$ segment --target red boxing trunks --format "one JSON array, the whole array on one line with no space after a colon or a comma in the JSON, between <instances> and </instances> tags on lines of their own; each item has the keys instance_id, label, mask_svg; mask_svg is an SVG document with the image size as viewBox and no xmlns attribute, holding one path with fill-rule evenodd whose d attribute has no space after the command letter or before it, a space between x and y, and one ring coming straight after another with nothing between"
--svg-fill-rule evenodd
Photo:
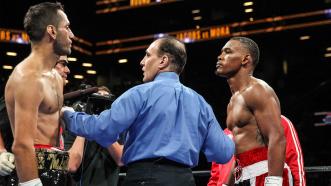
<instances>
[{"instance_id":1,"label":"red boxing trunks","mask_svg":"<svg viewBox=\"0 0 331 186\"><path fill-rule=\"evenodd\" d=\"M258 148L251 150L238 154L235 156L237 164L235 172L235 185L238 186L264 186L265 177L269 176L268 175L268 168L267 153L268 149L265 147L261 147L263 148ZM287 164L284 165L283 178L283 186L292 186L292 177L290 169Z\"/></svg>"}]
</instances>

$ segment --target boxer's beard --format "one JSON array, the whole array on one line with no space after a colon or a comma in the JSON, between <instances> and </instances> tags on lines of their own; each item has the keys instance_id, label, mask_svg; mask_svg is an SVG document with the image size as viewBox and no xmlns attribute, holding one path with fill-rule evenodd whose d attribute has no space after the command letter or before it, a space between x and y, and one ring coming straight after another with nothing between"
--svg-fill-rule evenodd
<instances>
[{"instance_id":1,"label":"boxer's beard","mask_svg":"<svg viewBox=\"0 0 331 186\"><path fill-rule=\"evenodd\" d=\"M56 39L53 45L54 46L54 50L55 54L60 55L60 56L63 55L69 55L71 54L71 50L70 46L68 49L65 48L63 43L61 43L61 41L57 39Z\"/></svg>"}]
</instances>

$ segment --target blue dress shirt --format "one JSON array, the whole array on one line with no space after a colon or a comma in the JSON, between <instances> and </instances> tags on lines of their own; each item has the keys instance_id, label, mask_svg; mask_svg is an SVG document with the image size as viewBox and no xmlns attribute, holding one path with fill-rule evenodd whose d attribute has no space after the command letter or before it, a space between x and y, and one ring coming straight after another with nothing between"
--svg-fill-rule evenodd
<instances>
[{"instance_id":1,"label":"blue dress shirt","mask_svg":"<svg viewBox=\"0 0 331 186\"><path fill-rule=\"evenodd\" d=\"M180 83L178 74L172 72L164 72L158 74L153 81L136 86L130 89L113 102L111 109L106 110L98 115L90 115L80 112L76 112L64 111L64 119L68 129L77 135L85 137L89 140L93 140L105 147L107 147L116 141L121 132L127 131L122 160L124 164L144 159L163 157L192 167L198 164L200 150L204 153L209 161L215 161L218 163L225 163L230 160L234 152L234 144L230 138L226 136L217 121L210 105L196 92Z\"/></svg>"}]
</instances>

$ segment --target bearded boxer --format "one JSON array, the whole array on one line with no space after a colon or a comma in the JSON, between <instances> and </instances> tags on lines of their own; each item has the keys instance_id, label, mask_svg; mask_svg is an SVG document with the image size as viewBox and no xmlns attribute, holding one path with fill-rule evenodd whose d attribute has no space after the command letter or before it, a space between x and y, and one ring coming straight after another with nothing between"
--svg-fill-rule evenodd
<instances>
[{"instance_id":1,"label":"bearded boxer","mask_svg":"<svg viewBox=\"0 0 331 186\"><path fill-rule=\"evenodd\" d=\"M45 2L30 7L24 18L24 27L30 39L32 51L29 56L16 66L7 82L5 90L5 97L7 110L14 136L14 142L12 148L15 158L17 174L21 185L66 185L66 177L68 157L68 153L54 149L59 146L59 110L62 106L63 98L63 81L60 75L52 70L58 60L60 55L69 55L71 52L71 44L74 36L69 26L69 21L61 4ZM46 174L44 178L38 176L38 169L41 176Z\"/></svg>"}]
</instances>

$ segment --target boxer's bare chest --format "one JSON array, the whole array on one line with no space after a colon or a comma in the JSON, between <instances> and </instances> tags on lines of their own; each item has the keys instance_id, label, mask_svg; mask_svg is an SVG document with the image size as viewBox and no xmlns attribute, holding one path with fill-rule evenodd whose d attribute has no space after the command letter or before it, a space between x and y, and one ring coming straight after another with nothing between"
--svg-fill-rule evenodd
<instances>
[{"instance_id":1,"label":"boxer's bare chest","mask_svg":"<svg viewBox=\"0 0 331 186\"><path fill-rule=\"evenodd\" d=\"M48 73L44 75L41 76L42 80L41 80L43 87L43 93L44 97L41 104L39 108L39 111L45 114L52 114L59 111L59 110L62 106L63 99L62 90L62 86L57 79L54 73Z\"/></svg>"},{"instance_id":2,"label":"boxer's bare chest","mask_svg":"<svg viewBox=\"0 0 331 186\"><path fill-rule=\"evenodd\" d=\"M226 120L228 128L231 129L235 128L236 127L241 128L247 125L249 122L252 116L252 115L251 111L247 108L244 97L240 94L232 96L232 97L228 105L227 110L227 120Z\"/></svg>"}]
</instances>

